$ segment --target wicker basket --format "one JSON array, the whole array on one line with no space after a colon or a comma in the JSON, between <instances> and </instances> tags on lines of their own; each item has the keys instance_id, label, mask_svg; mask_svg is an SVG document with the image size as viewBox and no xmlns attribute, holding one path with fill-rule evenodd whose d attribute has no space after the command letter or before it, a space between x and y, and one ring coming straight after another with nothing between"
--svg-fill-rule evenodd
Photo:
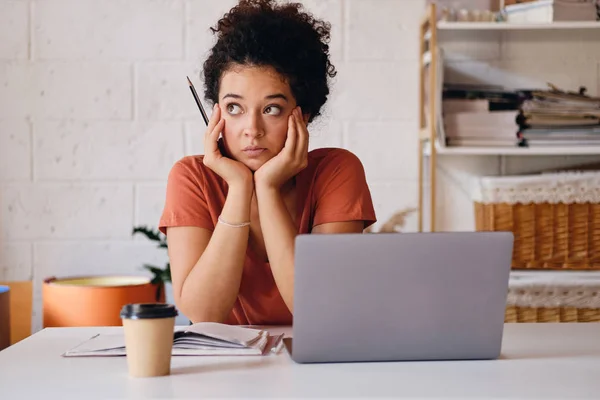
<instances>
[{"instance_id":1,"label":"wicker basket","mask_svg":"<svg viewBox=\"0 0 600 400\"><path fill-rule=\"evenodd\" d=\"M477 231L513 231L515 238L512 265L512 269L557 269L580 270L600 270L600 172L569 172L513 177L486 177L479 179L474 198L475 223Z\"/></svg>"},{"instance_id":2,"label":"wicker basket","mask_svg":"<svg viewBox=\"0 0 600 400\"><path fill-rule=\"evenodd\" d=\"M505 318L505 322L600 322L600 272L596 271L582 272L567 271L555 272L548 271L526 272L519 272L513 271L511 275Z\"/></svg>"}]
</instances>

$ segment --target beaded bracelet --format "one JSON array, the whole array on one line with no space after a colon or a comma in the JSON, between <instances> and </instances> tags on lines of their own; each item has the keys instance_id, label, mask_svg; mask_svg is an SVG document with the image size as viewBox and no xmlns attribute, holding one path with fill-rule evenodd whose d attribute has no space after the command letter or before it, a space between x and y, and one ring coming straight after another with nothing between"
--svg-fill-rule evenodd
<instances>
[{"instance_id":1,"label":"beaded bracelet","mask_svg":"<svg viewBox=\"0 0 600 400\"><path fill-rule=\"evenodd\" d=\"M221 216L218 217L218 222L219 222L227 226L236 228L248 226L252 223L249 222L246 222L238 224L235 224L229 223L223 220Z\"/></svg>"}]
</instances>

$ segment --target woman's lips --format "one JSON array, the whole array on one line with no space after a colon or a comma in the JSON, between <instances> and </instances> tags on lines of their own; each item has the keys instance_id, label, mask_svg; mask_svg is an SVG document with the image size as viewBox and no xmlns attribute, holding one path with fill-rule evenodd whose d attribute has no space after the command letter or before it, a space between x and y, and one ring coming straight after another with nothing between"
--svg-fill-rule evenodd
<instances>
[{"instance_id":1,"label":"woman's lips","mask_svg":"<svg viewBox=\"0 0 600 400\"><path fill-rule=\"evenodd\" d=\"M253 148L247 148L243 150L242 150L245 155L249 157L254 158L259 156L267 149L263 148L251 147Z\"/></svg>"}]
</instances>

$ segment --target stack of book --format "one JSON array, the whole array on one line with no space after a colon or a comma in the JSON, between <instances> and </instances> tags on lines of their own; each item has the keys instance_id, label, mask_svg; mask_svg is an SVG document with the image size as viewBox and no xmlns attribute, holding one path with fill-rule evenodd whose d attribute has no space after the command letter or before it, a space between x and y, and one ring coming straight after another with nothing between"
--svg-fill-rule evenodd
<instances>
[{"instance_id":1,"label":"stack of book","mask_svg":"<svg viewBox=\"0 0 600 400\"><path fill-rule=\"evenodd\" d=\"M549 83L550 90L506 90L501 87L486 85L464 85L444 84L442 95L442 134L443 144L450 146L481 147L500 147L579 146L600 145L600 98L586 95L584 87L578 92L564 92Z\"/></svg>"},{"instance_id":2,"label":"stack of book","mask_svg":"<svg viewBox=\"0 0 600 400\"><path fill-rule=\"evenodd\" d=\"M467 146L482 147L497 146L504 147L518 145L518 140L516 133L518 129L517 120L519 111L520 97L518 93L504 90L498 86L480 85L462 85L444 84L442 106L444 141L447 146Z\"/></svg>"},{"instance_id":3,"label":"stack of book","mask_svg":"<svg viewBox=\"0 0 600 400\"><path fill-rule=\"evenodd\" d=\"M600 145L600 98L596 98L585 95L585 88L580 89L580 93L564 92L551 85L551 90L543 91L532 91L529 98L522 102L518 118L520 145L525 146L577 146Z\"/></svg>"}]
</instances>

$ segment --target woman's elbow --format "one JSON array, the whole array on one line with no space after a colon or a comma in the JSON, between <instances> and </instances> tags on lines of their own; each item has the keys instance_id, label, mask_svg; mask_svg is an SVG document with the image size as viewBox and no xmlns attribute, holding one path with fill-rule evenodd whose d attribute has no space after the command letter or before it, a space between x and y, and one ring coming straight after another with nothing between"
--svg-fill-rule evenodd
<instances>
[{"instance_id":1,"label":"woman's elbow","mask_svg":"<svg viewBox=\"0 0 600 400\"><path fill-rule=\"evenodd\" d=\"M175 299L175 305L179 312L189 319L192 323L205 322L225 323L227 319L227 314L225 314L221 311L199 306L198 304L191 301L186 301L185 297L181 296Z\"/></svg>"}]
</instances>

